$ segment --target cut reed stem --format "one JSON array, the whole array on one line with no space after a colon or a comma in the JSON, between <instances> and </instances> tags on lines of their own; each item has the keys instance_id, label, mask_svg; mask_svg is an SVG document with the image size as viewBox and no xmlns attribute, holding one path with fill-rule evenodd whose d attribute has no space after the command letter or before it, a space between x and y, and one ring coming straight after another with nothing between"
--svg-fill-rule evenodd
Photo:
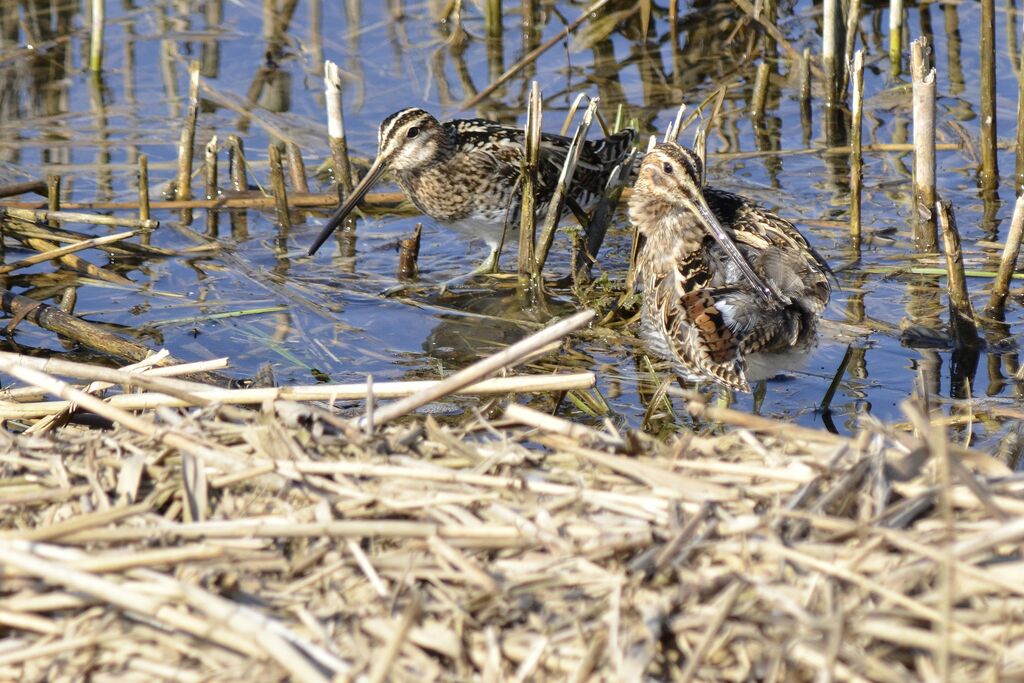
<instances>
[{"instance_id":1,"label":"cut reed stem","mask_svg":"<svg viewBox=\"0 0 1024 683\"><path fill-rule=\"evenodd\" d=\"M902 71L902 59L903 7L903 0L889 0L889 56L891 65L890 69L892 76L898 76Z\"/></svg>"},{"instance_id":2,"label":"cut reed stem","mask_svg":"<svg viewBox=\"0 0 1024 683\"><path fill-rule=\"evenodd\" d=\"M334 169L334 174L339 200L353 189L354 181L348 154L347 143L344 121L341 78L340 69L337 64L331 61L326 61L324 65L324 80L328 127L328 136Z\"/></svg>"},{"instance_id":3,"label":"cut reed stem","mask_svg":"<svg viewBox=\"0 0 1024 683\"><path fill-rule=\"evenodd\" d=\"M416 279L418 272L418 260L423 224L418 222L411 237L402 239L400 245L398 279L403 280L407 280Z\"/></svg>"},{"instance_id":4,"label":"cut reed stem","mask_svg":"<svg viewBox=\"0 0 1024 683\"><path fill-rule=\"evenodd\" d=\"M851 134L850 193L850 229L852 246L857 258L860 258L862 236L861 231L861 201L863 177L863 159L861 146L862 138L862 116L864 83L863 72L863 51L859 50L853 55L852 66L852 111Z\"/></svg>"},{"instance_id":5,"label":"cut reed stem","mask_svg":"<svg viewBox=\"0 0 1024 683\"><path fill-rule=\"evenodd\" d=\"M536 227L535 204L535 189L537 185L537 177L542 119L542 105L539 85L532 81L525 125L525 150L521 170L521 202L518 247L518 274L521 287L526 291L532 291L536 273L535 258L535 233Z\"/></svg>"},{"instance_id":6,"label":"cut reed stem","mask_svg":"<svg viewBox=\"0 0 1024 683\"><path fill-rule=\"evenodd\" d=\"M911 66L912 82L914 159L913 168L914 195L913 230L915 244L920 250L932 252L938 249L934 208L936 196L935 174L936 170L935 150L936 72L930 65L928 40L922 37L911 43Z\"/></svg>"},{"instance_id":7,"label":"cut reed stem","mask_svg":"<svg viewBox=\"0 0 1024 683\"><path fill-rule=\"evenodd\" d=\"M280 149L276 144L272 143L268 146L268 152L271 186L274 199L277 222L282 228L291 228L291 223L288 205L288 200Z\"/></svg>"},{"instance_id":8,"label":"cut reed stem","mask_svg":"<svg viewBox=\"0 0 1024 683\"><path fill-rule=\"evenodd\" d=\"M981 65L980 84L981 96L980 119L981 179L983 188L992 191L998 186L999 178L997 160L997 153L996 68L995 9L994 0L981 0Z\"/></svg>"}]
</instances>

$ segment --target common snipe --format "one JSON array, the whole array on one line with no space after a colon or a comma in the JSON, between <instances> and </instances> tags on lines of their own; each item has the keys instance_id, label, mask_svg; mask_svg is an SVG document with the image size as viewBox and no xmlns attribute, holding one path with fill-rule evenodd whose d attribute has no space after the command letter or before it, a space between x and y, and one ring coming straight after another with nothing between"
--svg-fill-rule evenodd
<instances>
[{"instance_id":1,"label":"common snipe","mask_svg":"<svg viewBox=\"0 0 1024 683\"><path fill-rule=\"evenodd\" d=\"M750 392L746 367L751 356L794 350L808 346L814 336L817 319L828 303L831 291L828 265L791 223L738 195L702 186L703 168L698 155L674 143L658 144L643 159L629 204L629 217L644 239L636 263L643 290L641 334L652 350L672 363L676 372L689 379L710 379L731 388Z\"/></svg>"},{"instance_id":2,"label":"common snipe","mask_svg":"<svg viewBox=\"0 0 1024 683\"><path fill-rule=\"evenodd\" d=\"M419 210L439 222L471 237L482 239L491 249L489 257L476 272L492 270L496 265L497 251L506 227L510 236L516 234L519 226L521 161L524 154L524 131L482 119L455 120L441 123L426 111L411 107L392 114L381 123L378 134L378 154L366 175L346 200L331 216L309 251L311 256L344 220L387 169L391 168L400 187ZM584 144L569 192L569 199L584 211L592 207L603 192L609 173L625 157L635 138L635 132L627 129L604 139L589 141ZM541 135L536 205L537 216L545 215L570 144L570 138L546 133Z\"/></svg>"}]
</instances>

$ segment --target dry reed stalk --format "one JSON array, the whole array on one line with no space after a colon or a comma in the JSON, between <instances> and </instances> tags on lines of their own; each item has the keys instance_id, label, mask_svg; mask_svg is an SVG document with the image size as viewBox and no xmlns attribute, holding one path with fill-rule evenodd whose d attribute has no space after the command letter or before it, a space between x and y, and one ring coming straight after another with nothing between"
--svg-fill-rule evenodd
<instances>
[{"instance_id":1,"label":"dry reed stalk","mask_svg":"<svg viewBox=\"0 0 1024 683\"><path fill-rule=\"evenodd\" d=\"M43 222L53 220L57 221L130 228L155 228L159 226L159 222L154 220L130 219L103 215L63 211L49 212L51 211L9 207L3 207L2 211L4 215L27 221L38 221Z\"/></svg>"},{"instance_id":2,"label":"dry reed stalk","mask_svg":"<svg viewBox=\"0 0 1024 683\"><path fill-rule=\"evenodd\" d=\"M861 15L861 0L850 0L848 5L846 23L845 29L844 60L847 65L852 65L855 53L857 36L859 31ZM844 81L843 88L847 85Z\"/></svg>"},{"instance_id":3,"label":"dry reed stalk","mask_svg":"<svg viewBox=\"0 0 1024 683\"><path fill-rule=\"evenodd\" d=\"M204 151L204 198L208 200L216 199L220 193L218 178L218 140L215 134L206 145ZM206 216L206 235L212 237L216 237L218 233L219 215L215 210L208 210Z\"/></svg>"},{"instance_id":4,"label":"dry reed stalk","mask_svg":"<svg viewBox=\"0 0 1024 683\"><path fill-rule=\"evenodd\" d=\"M863 179L862 132L862 117L864 84L863 75L863 51L859 50L853 55L852 66L852 101L850 183L850 223L851 241L856 258L860 257L862 237L861 214L861 200Z\"/></svg>"},{"instance_id":5,"label":"dry reed stalk","mask_svg":"<svg viewBox=\"0 0 1024 683\"><path fill-rule=\"evenodd\" d=\"M537 284L537 274L534 251L536 241L535 190L538 170L542 112L542 104L539 85L532 81L525 126L524 156L522 162L520 182L521 188L521 201L518 246L518 274L520 286L524 292L532 292Z\"/></svg>"},{"instance_id":6,"label":"dry reed stalk","mask_svg":"<svg viewBox=\"0 0 1024 683\"><path fill-rule=\"evenodd\" d=\"M243 141L237 136L232 134L228 136L227 141L229 168L229 175L232 192L245 192L249 190L249 186L246 168L246 162Z\"/></svg>"},{"instance_id":7,"label":"dry reed stalk","mask_svg":"<svg viewBox=\"0 0 1024 683\"><path fill-rule=\"evenodd\" d=\"M69 268L93 277L122 286L135 288L135 283L122 276L95 265L83 259L76 254L63 254L55 258ZM43 239L33 238L27 238L23 241L27 246L40 252L54 252L58 247L53 243Z\"/></svg>"},{"instance_id":8,"label":"dry reed stalk","mask_svg":"<svg viewBox=\"0 0 1024 683\"><path fill-rule=\"evenodd\" d=\"M144 154L140 154L138 160L137 180L138 190L138 210L140 222L150 221L149 179L148 162L148 155ZM147 231L141 235L140 239L141 245L148 246L150 242L150 233Z\"/></svg>"},{"instance_id":9,"label":"dry reed stalk","mask_svg":"<svg viewBox=\"0 0 1024 683\"><path fill-rule=\"evenodd\" d=\"M78 378L136 386L156 393L115 394L107 399L108 404L124 410L141 410L162 407L184 407L220 403L234 405L257 405L276 400L302 401L357 400L366 398L366 384L324 385L238 389L218 389L191 382L170 381L162 382L148 377L130 376L114 369L97 368L87 376ZM588 372L569 375L549 375L493 378L475 382L451 393L463 395L482 395L579 390L594 386L594 375ZM396 398L411 397L437 387L439 381L377 382L373 389L375 398ZM0 406L0 416L10 419L40 417L64 410L66 404L59 401L46 401L37 403L25 402L15 405ZM59 374L71 374L56 368L63 367L50 364L47 371ZM26 367L39 367L20 356L17 362Z\"/></svg>"},{"instance_id":10,"label":"dry reed stalk","mask_svg":"<svg viewBox=\"0 0 1024 683\"><path fill-rule=\"evenodd\" d=\"M994 0L981 0L980 87L981 100L979 122L980 129L979 144L981 151L981 164L980 175L983 188L993 190L998 186L999 176L997 161L997 151L996 70L995 8Z\"/></svg>"},{"instance_id":11,"label":"dry reed stalk","mask_svg":"<svg viewBox=\"0 0 1024 683\"><path fill-rule=\"evenodd\" d=\"M429 403L482 380L501 369L514 367L536 351L554 342L558 341L590 322L594 316L594 312L588 310L577 313L546 328L510 346L506 349L475 363L433 386L394 403L382 407L376 414L377 424L383 424L403 416Z\"/></svg>"},{"instance_id":12,"label":"dry reed stalk","mask_svg":"<svg viewBox=\"0 0 1024 683\"><path fill-rule=\"evenodd\" d=\"M168 603L135 590L131 590L124 585L67 566L61 563L41 558L33 553L37 546L31 543L15 541L0 541L1 555L0 562L49 581L86 594L132 613L150 617L170 628L183 631L203 641L209 641L248 656L260 659L267 655L246 639L235 634L212 628L208 622L178 611Z\"/></svg>"},{"instance_id":13,"label":"dry reed stalk","mask_svg":"<svg viewBox=\"0 0 1024 683\"><path fill-rule=\"evenodd\" d=\"M947 292L950 310L950 323L957 345L961 347L975 346L978 342L978 338L974 312L966 282L960 238L952 211L951 202L941 201L935 205L942 234L947 272Z\"/></svg>"},{"instance_id":14,"label":"dry reed stalk","mask_svg":"<svg viewBox=\"0 0 1024 683\"><path fill-rule=\"evenodd\" d=\"M988 305L985 310L994 318L1003 319L1005 304L1009 291L1009 285L1012 277L1016 271L1017 260L1019 255L1022 237L1024 233L1024 195L1017 197L1010 226L1006 239L997 276L993 284Z\"/></svg>"},{"instance_id":15,"label":"dry reed stalk","mask_svg":"<svg viewBox=\"0 0 1024 683\"><path fill-rule=\"evenodd\" d=\"M39 180L7 184L0 186L0 198L14 196L29 193L39 194L50 199L54 193L54 187L57 187L57 193L59 196L60 176L55 174L48 174L45 181Z\"/></svg>"},{"instance_id":16,"label":"dry reed stalk","mask_svg":"<svg viewBox=\"0 0 1024 683\"><path fill-rule=\"evenodd\" d=\"M73 315L77 300L77 287L66 287L62 293L59 305L60 310L69 315Z\"/></svg>"},{"instance_id":17,"label":"dry reed stalk","mask_svg":"<svg viewBox=\"0 0 1024 683\"><path fill-rule=\"evenodd\" d=\"M534 278L540 278L568 197L568 189L572 181L577 163L598 106L601 100L596 97L591 99L569 147L553 194L551 198L539 241L537 245L533 271Z\"/></svg>"},{"instance_id":18,"label":"dry reed stalk","mask_svg":"<svg viewBox=\"0 0 1024 683\"><path fill-rule=\"evenodd\" d=\"M1018 85L1017 96L1016 132L1014 148L1016 160L1015 169L1016 174L1015 183L1015 192L1019 197L1024 191L1024 71L1018 71L1017 76ZM1012 22L1007 22L1007 29L1016 35L1016 28ZM1019 57L1024 64L1024 49Z\"/></svg>"},{"instance_id":19,"label":"dry reed stalk","mask_svg":"<svg viewBox=\"0 0 1024 683\"><path fill-rule=\"evenodd\" d=\"M128 231L75 243L40 253L11 263L0 265L0 274L5 274L23 268L57 258L64 255L130 238L139 233L136 231Z\"/></svg>"},{"instance_id":20,"label":"dry reed stalk","mask_svg":"<svg viewBox=\"0 0 1024 683\"><path fill-rule=\"evenodd\" d=\"M484 7L485 27L487 36L489 40L500 41L502 36L503 22L502 0L487 0Z\"/></svg>"},{"instance_id":21,"label":"dry reed stalk","mask_svg":"<svg viewBox=\"0 0 1024 683\"><path fill-rule=\"evenodd\" d=\"M61 191L62 183L61 176L56 174L49 174L47 177L47 211L54 212L61 210ZM48 224L52 227L57 227L57 222L51 219Z\"/></svg>"},{"instance_id":22,"label":"dry reed stalk","mask_svg":"<svg viewBox=\"0 0 1024 683\"><path fill-rule=\"evenodd\" d=\"M89 68L93 73L97 73L101 71L102 67L105 21L105 4L104 0L91 0L90 5L91 9L90 20L90 41Z\"/></svg>"},{"instance_id":23,"label":"dry reed stalk","mask_svg":"<svg viewBox=\"0 0 1024 683\"><path fill-rule=\"evenodd\" d=\"M903 28L903 0L889 0L889 56L891 65L890 71L893 76L898 76L902 71L902 50Z\"/></svg>"},{"instance_id":24,"label":"dry reed stalk","mask_svg":"<svg viewBox=\"0 0 1024 683\"><path fill-rule=\"evenodd\" d=\"M328 136L334 168L334 173L337 186L337 199L341 199L344 194L348 194L354 188L354 180L348 155L347 142L344 123L340 68L334 62L326 61L324 65L324 79L328 126Z\"/></svg>"},{"instance_id":25,"label":"dry reed stalk","mask_svg":"<svg viewBox=\"0 0 1024 683\"><path fill-rule=\"evenodd\" d=\"M914 160L913 170L914 190L913 232L916 246L921 250L931 252L937 250L936 218L934 210L936 198L935 179L936 166L935 153L935 79L936 73L934 67L930 67L930 51L926 38L919 38L911 43L911 60L913 112Z\"/></svg>"},{"instance_id":26,"label":"dry reed stalk","mask_svg":"<svg viewBox=\"0 0 1024 683\"><path fill-rule=\"evenodd\" d=\"M305 166L301 151L298 145L293 142L286 143L286 152L288 169L291 183L296 192L307 194L310 192L306 175Z\"/></svg>"},{"instance_id":27,"label":"dry reed stalk","mask_svg":"<svg viewBox=\"0 0 1024 683\"><path fill-rule=\"evenodd\" d=\"M199 111L199 90L200 70L199 61L192 61L189 65L189 105L180 137L178 152L178 162L175 198L181 200L190 200L192 196L191 186L192 166L194 153L195 133ZM191 219L191 212L183 213L183 222L188 223Z\"/></svg>"},{"instance_id":28,"label":"dry reed stalk","mask_svg":"<svg viewBox=\"0 0 1024 683\"><path fill-rule=\"evenodd\" d=\"M279 226L286 229L291 228L291 223L288 200L280 151L277 145L272 143L268 148L268 156L270 163L270 176L271 188L275 203L276 218Z\"/></svg>"},{"instance_id":29,"label":"dry reed stalk","mask_svg":"<svg viewBox=\"0 0 1024 683\"><path fill-rule=\"evenodd\" d=\"M472 109L492 94L506 82L526 66L534 62L540 55L561 42L587 20L608 4L611 0L598 0L581 12L580 16L547 41L525 55L485 88L461 104L460 110L464 111Z\"/></svg>"},{"instance_id":30,"label":"dry reed stalk","mask_svg":"<svg viewBox=\"0 0 1024 683\"><path fill-rule=\"evenodd\" d=\"M400 244L398 278L401 280L406 280L415 279L418 274L418 258L419 254L422 230L422 223L417 223L412 236L401 240Z\"/></svg>"},{"instance_id":31,"label":"dry reed stalk","mask_svg":"<svg viewBox=\"0 0 1024 683\"><path fill-rule=\"evenodd\" d=\"M770 76L770 65L763 61L758 65L752 94L750 108L750 114L753 121L757 124L763 120L767 98Z\"/></svg>"},{"instance_id":32,"label":"dry reed stalk","mask_svg":"<svg viewBox=\"0 0 1024 683\"><path fill-rule=\"evenodd\" d=\"M822 26L822 59L824 71L825 105L827 109L832 109L837 106L840 97L839 88L839 70L841 65L838 61L841 47L839 33L839 29L842 11L839 4L839 0L824 0Z\"/></svg>"},{"instance_id":33,"label":"dry reed stalk","mask_svg":"<svg viewBox=\"0 0 1024 683\"><path fill-rule=\"evenodd\" d=\"M219 194L218 169L218 138L214 134L204 148L204 198L208 200L215 199Z\"/></svg>"},{"instance_id":34,"label":"dry reed stalk","mask_svg":"<svg viewBox=\"0 0 1024 683\"><path fill-rule=\"evenodd\" d=\"M37 358L15 353L0 352L3 357L14 363L28 366L47 373L96 382L108 380L111 386L118 384L130 384L134 376L116 369L82 363L77 363L56 358ZM148 368L147 374L150 378L155 377L208 376L214 371L228 367L228 359L223 357L204 361L163 365ZM0 390L0 401L23 401L34 400L46 394L42 390L30 388ZM199 382L182 382L177 385L184 390L208 389L209 385ZM173 360L164 349L143 360L159 356L160 362L169 362Z\"/></svg>"}]
</instances>

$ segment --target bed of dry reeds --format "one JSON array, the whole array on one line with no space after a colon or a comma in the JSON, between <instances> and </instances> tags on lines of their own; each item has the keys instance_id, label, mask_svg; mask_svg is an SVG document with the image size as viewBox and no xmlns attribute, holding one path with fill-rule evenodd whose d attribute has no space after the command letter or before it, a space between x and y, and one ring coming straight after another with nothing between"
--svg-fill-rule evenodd
<instances>
[{"instance_id":1,"label":"bed of dry reeds","mask_svg":"<svg viewBox=\"0 0 1024 683\"><path fill-rule=\"evenodd\" d=\"M514 377L492 379L490 389L471 371L446 385L379 386L402 401L352 400L297 402L325 395L282 389L220 389L173 376L211 367L159 365L161 358L122 370L3 354L0 365L25 385L2 395L1 414L29 431L0 431L0 505L4 529L0 537L0 678L15 680L575 680L1006 680L1024 675L1024 566L1020 558L1024 481L993 456L955 445L928 419L924 402L907 400L904 428L865 421L852 439L735 411L691 393L681 397L695 425L666 444L634 431L585 426L529 408L517 394L502 394L487 414L471 407L463 421L444 426L428 414L391 423L390 419L461 386L470 393L532 391ZM81 425L82 410L108 422L109 430ZM72 401L42 401L43 391ZM489 367L517 362L505 356ZM336 400L345 389L326 388Z\"/></svg>"}]
</instances>

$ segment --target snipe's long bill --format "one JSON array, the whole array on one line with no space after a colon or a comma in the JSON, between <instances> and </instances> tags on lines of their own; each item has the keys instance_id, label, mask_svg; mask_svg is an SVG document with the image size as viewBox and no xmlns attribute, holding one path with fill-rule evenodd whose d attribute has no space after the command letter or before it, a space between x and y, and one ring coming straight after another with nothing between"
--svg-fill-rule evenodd
<instances>
[{"instance_id":1,"label":"snipe's long bill","mask_svg":"<svg viewBox=\"0 0 1024 683\"><path fill-rule=\"evenodd\" d=\"M438 222L470 237L484 240L492 249L486 265L494 260L503 235L518 230L520 203L520 169L524 151L524 131L482 119L455 120L441 123L426 111L412 108L393 113L381 123L378 133L378 154L366 175L341 206L332 214L309 251L313 255L389 168L400 187L418 209ZM570 199L585 211L593 207L602 194L610 173L626 156L636 137L635 132L627 129L604 139L584 143L569 192ZM571 142L571 138L542 133L535 208L539 217L545 215Z\"/></svg>"},{"instance_id":2,"label":"snipe's long bill","mask_svg":"<svg viewBox=\"0 0 1024 683\"><path fill-rule=\"evenodd\" d=\"M746 370L750 357L806 349L815 337L816 321L830 299L829 267L797 229L789 222L738 195L702 186L702 162L695 153L674 143L659 144L643 158L629 203L629 215L644 240L636 263L643 292L641 333L651 350L671 362L676 372L689 379L708 379L735 389L750 391Z\"/></svg>"}]
</instances>

